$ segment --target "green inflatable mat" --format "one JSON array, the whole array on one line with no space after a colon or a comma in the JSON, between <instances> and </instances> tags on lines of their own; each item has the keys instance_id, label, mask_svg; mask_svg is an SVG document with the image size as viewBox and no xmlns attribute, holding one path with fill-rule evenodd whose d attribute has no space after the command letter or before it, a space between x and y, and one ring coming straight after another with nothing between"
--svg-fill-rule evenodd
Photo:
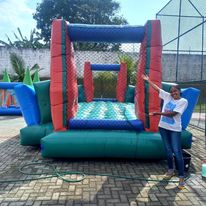
<instances>
[{"instance_id":1,"label":"green inflatable mat","mask_svg":"<svg viewBox=\"0 0 206 206\"><path fill-rule=\"evenodd\" d=\"M136 114L135 113L135 107L134 103L128 103L114 102L106 101L108 102L102 101L95 101L87 103L85 102L80 102L78 105L78 110L74 118L72 119L91 120L126 120L124 121L132 120L136 120L137 118Z\"/></svg>"},{"instance_id":2,"label":"green inflatable mat","mask_svg":"<svg viewBox=\"0 0 206 206\"><path fill-rule=\"evenodd\" d=\"M124 130L118 131L92 130L88 131L84 130L79 131L69 130L71 131L60 132L56 132L49 135L41 139L41 151L43 157L60 158L103 158L107 157L120 158L126 158L149 159L165 159L165 154L161 137L159 133L155 133L143 132L137 133L134 131L128 131ZM187 131L182 131L182 148L185 149L191 148L191 144L192 134Z\"/></svg>"},{"instance_id":3,"label":"green inflatable mat","mask_svg":"<svg viewBox=\"0 0 206 206\"><path fill-rule=\"evenodd\" d=\"M20 141L21 145L26 146L35 146L40 145L40 139L53 132L53 124L51 123L46 123L48 124L34 125L25 127L20 130Z\"/></svg>"}]
</instances>

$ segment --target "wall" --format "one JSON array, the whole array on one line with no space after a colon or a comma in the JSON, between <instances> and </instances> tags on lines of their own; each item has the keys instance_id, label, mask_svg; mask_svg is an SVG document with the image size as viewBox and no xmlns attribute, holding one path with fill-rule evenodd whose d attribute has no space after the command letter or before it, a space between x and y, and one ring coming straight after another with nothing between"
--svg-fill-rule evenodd
<instances>
[{"instance_id":1,"label":"wall","mask_svg":"<svg viewBox=\"0 0 206 206\"><path fill-rule=\"evenodd\" d=\"M2 73L5 69L5 67L10 74L14 74L10 62L10 53L12 53L13 52L22 57L25 62L25 66L27 66L31 67L35 64L37 63L41 68L45 68L44 69L40 71L40 76L43 77L49 77L49 73L50 57L50 53L49 49L41 49L37 50L27 49L7 49L3 47L0 47L0 74L2 74Z\"/></svg>"},{"instance_id":2,"label":"wall","mask_svg":"<svg viewBox=\"0 0 206 206\"><path fill-rule=\"evenodd\" d=\"M163 80L166 81L175 81L177 74L177 78L179 82L195 81L206 80L206 56L203 56L203 60L201 55L187 54L180 54L179 57L178 71L176 71L176 65L177 55L175 54L163 54L162 60L163 74ZM201 68L201 64L203 65L202 70Z\"/></svg>"},{"instance_id":3,"label":"wall","mask_svg":"<svg viewBox=\"0 0 206 206\"><path fill-rule=\"evenodd\" d=\"M37 50L27 49L23 49L19 50L15 49L7 49L3 47L0 47L0 75L6 67L8 72L12 75L14 73L11 66L9 58L10 53L14 52L23 58L27 66L32 67L36 62L42 68L44 69L39 72L41 77L49 78L50 74L49 67L50 69L50 53L49 49L41 49ZM179 81L190 81L194 80L196 81L201 80L201 62L202 60L200 55L184 54L179 55L179 67L177 75ZM92 63L100 63L104 64L109 63L118 63L118 53L112 52L103 52L81 51L83 52L77 51L79 52L75 52L75 60L77 68L77 74L82 76L83 70L84 62L89 61ZM175 81L176 77L176 60L177 56L174 54L163 54L162 60L163 70L163 81ZM204 55L203 64L202 80L206 80L206 58ZM137 53L130 53L135 60L139 58Z\"/></svg>"}]
</instances>

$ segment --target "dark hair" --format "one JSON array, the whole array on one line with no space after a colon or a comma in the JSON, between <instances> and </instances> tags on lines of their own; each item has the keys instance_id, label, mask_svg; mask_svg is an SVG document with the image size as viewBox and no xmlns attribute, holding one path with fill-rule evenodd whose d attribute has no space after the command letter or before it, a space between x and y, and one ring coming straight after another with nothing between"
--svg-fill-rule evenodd
<instances>
[{"instance_id":1,"label":"dark hair","mask_svg":"<svg viewBox=\"0 0 206 206\"><path fill-rule=\"evenodd\" d=\"M180 97L182 94L181 89L179 85L172 85L170 88L170 92L172 88L173 88L177 89L180 93Z\"/></svg>"},{"instance_id":2,"label":"dark hair","mask_svg":"<svg viewBox=\"0 0 206 206\"><path fill-rule=\"evenodd\" d=\"M179 85L172 85L170 88L170 92L172 88L175 88L181 92L181 89Z\"/></svg>"}]
</instances>

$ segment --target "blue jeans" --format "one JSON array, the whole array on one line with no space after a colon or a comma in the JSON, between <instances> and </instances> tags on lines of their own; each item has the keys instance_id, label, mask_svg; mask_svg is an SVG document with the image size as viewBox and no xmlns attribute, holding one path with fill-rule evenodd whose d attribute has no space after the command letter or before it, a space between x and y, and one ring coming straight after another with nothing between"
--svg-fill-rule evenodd
<instances>
[{"instance_id":1,"label":"blue jeans","mask_svg":"<svg viewBox=\"0 0 206 206\"><path fill-rule=\"evenodd\" d=\"M168 167L170 170L174 169L173 160L173 154L175 155L178 168L178 176L181 177L179 178L184 177L184 162L182 153L181 142L181 132L173 131L169 130L159 127L159 131L161 135L164 145L165 151L166 151Z\"/></svg>"}]
</instances>

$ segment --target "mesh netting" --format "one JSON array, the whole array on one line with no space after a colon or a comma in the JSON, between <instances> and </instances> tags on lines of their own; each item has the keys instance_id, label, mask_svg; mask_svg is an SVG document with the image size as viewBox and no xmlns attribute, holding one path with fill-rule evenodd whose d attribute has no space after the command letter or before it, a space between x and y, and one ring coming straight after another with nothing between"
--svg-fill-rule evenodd
<instances>
[{"instance_id":1,"label":"mesh netting","mask_svg":"<svg viewBox=\"0 0 206 206\"><path fill-rule=\"evenodd\" d=\"M78 109L74 118L69 121L70 128L77 129L85 126L86 129L112 129L135 129L139 129L131 123L133 120L139 121L135 113L134 102L134 96L136 80L136 75L138 59L138 55L140 44L133 44L129 43L125 44L97 43L92 43L74 42L74 56L76 67L78 90ZM122 62L126 63L127 73L124 77L127 85L125 94L123 102L116 102L117 92L118 77L120 70L116 69L116 71L108 71L108 65L110 65L110 69L113 65L120 68L121 61ZM94 95L91 102L87 102L85 96L84 77L89 85L91 80L93 82ZM84 69L86 61L90 63L90 69L92 78L85 75ZM92 65L96 65L101 70L95 69L91 69ZM120 89L123 81L119 82ZM127 122L128 127L124 127Z\"/></svg>"},{"instance_id":2,"label":"mesh netting","mask_svg":"<svg viewBox=\"0 0 206 206\"><path fill-rule=\"evenodd\" d=\"M75 55L74 57L76 66L78 82L78 85L83 83L84 66L85 62L89 62L92 64L120 64L121 61L126 61L128 74L126 78L129 85L130 84L135 85L136 77L136 71L138 59L139 44L112 44L100 43L96 44L88 43L76 43L76 41L74 45L75 51ZM110 71L94 71L92 72L94 84L94 98L116 98L116 90L117 78L118 72ZM84 50L80 50L79 48L84 48Z\"/></svg>"}]
</instances>

